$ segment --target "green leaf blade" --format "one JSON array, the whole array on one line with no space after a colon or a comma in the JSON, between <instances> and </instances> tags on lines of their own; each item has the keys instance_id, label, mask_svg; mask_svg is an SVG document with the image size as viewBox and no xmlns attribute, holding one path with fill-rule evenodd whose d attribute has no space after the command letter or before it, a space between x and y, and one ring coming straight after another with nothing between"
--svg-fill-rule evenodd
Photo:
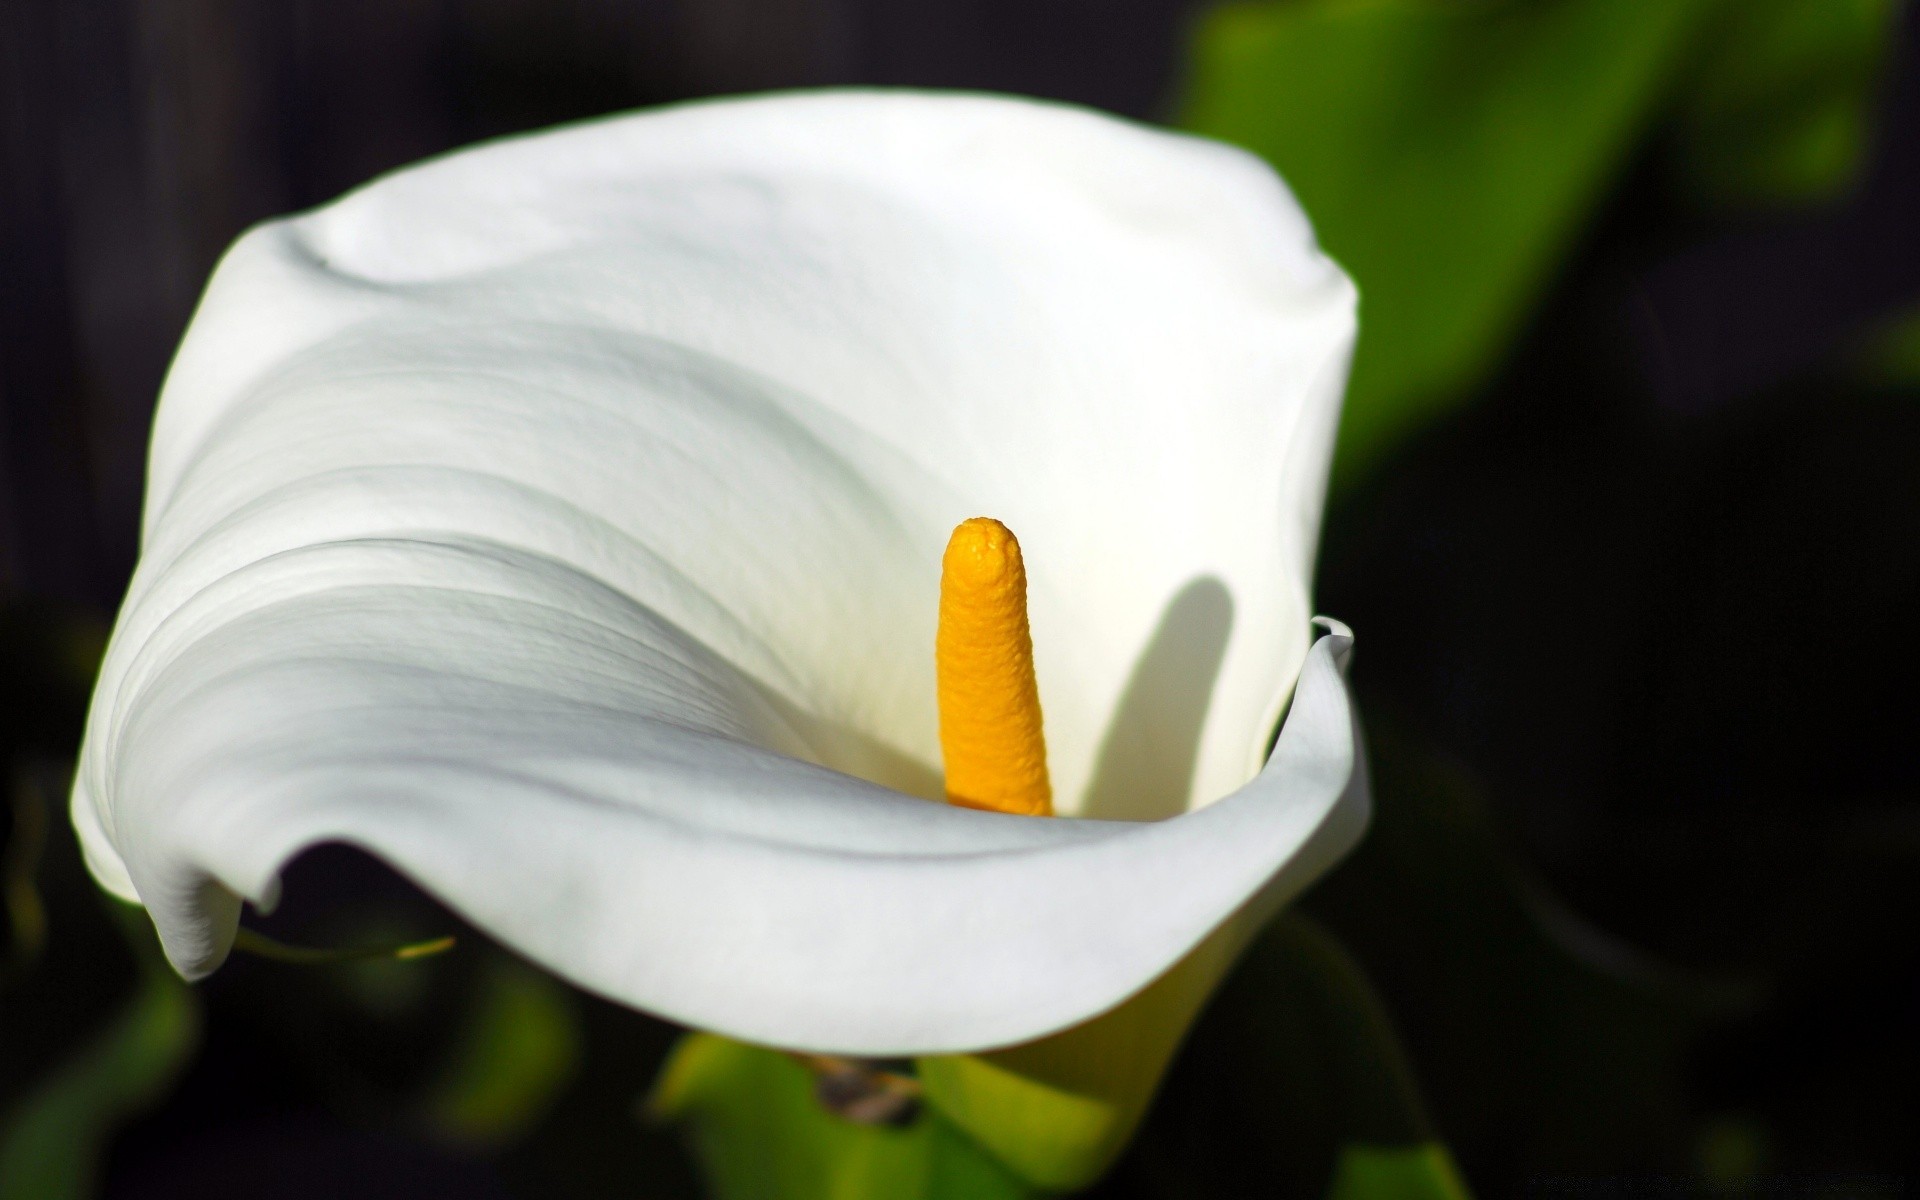
<instances>
[{"instance_id":1,"label":"green leaf blade","mask_svg":"<svg viewBox=\"0 0 1920 1200\"><path fill-rule=\"evenodd\" d=\"M1327 1200L1470 1200L1468 1192L1448 1151L1441 1145L1428 1143L1410 1146L1349 1145L1340 1152Z\"/></svg>"},{"instance_id":2,"label":"green leaf blade","mask_svg":"<svg viewBox=\"0 0 1920 1200\"><path fill-rule=\"evenodd\" d=\"M1411 433L1457 406L1490 376L1629 161L1656 131L1677 122L1680 177L1695 194L1718 202L1802 202L1829 196L1855 176L1865 144L1874 86L1898 8L1896 0L1671 0L1643 5L1594 0L1255 0L1214 8L1195 29L1181 124L1244 147L1271 161L1299 197L1328 252L1349 270L1361 292L1361 329L1335 461L1336 487L1361 478Z\"/></svg>"},{"instance_id":3,"label":"green leaf blade","mask_svg":"<svg viewBox=\"0 0 1920 1200\"><path fill-rule=\"evenodd\" d=\"M855 1124L828 1112L815 1097L813 1076L785 1053L702 1033L686 1036L668 1059L648 1106L652 1115L681 1126L717 1200L1026 1200L1034 1192L963 1134L928 1110L903 1128Z\"/></svg>"},{"instance_id":4,"label":"green leaf blade","mask_svg":"<svg viewBox=\"0 0 1920 1200\"><path fill-rule=\"evenodd\" d=\"M110 1025L20 1101L0 1126L0 1200L85 1200L96 1193L97 1175L109 1139L128 1118L145 1110L164 1096L187 1066L198 1047L201 1024L199 1004L191 989L162 963L144 962L139 989ZM122 914L124 923L145 922L144 914Z\"/></svg>"},{"instance_id":5,"label":"green leaf blade","mask_svg":"<svg viewBox=\"0 0 1920 1200\"><path fill-rule=\"evenodd\" d=\"M1199 28L1183 125L1245 147L1270 160L1298 194L1328 252L1348 268L1362 292L1362 336L1349 389L1336 471L1346 477L1371 464L1398 438L1445 408L1488 372L1615 172L1646 127L1712 0L1629 6L1606 2L1441 4L1314 0L1236 5L1215 11Z\"/></svg>"}]
</instances>

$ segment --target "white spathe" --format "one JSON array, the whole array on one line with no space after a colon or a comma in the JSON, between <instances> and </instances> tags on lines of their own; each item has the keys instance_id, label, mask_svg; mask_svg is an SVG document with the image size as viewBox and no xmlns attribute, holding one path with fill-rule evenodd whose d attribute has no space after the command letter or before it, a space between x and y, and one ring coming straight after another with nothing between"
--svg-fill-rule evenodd
<instances>
[{"instance_id":1,"label":"white spathe","mask_svg":"<svg viewBox=\"0 0 1920 1200\"><path fill-rule=\"evenodd\" d=\"M1309 653L1309 586L1327 462L1355 326L1355 294L1274 174L1240 151L1059 106L980 96L843 91L695 104L490 144L397 172L314 212L253 229L219 266L165 384L152 444L143 551L94 695L72 813L101 884L149 908L173 963L190 977L213 970L229 949L242 898L271 906L282 867L306 846L340 840L379 855L501 940L586 987L671 1018L758 1042L859 1054L962 1051L1030 1039L1114 1006L1231 918L1284 901L1357 839L1368 808L1335 629ZM1168 820L1031 820L929 803L939 787L933 651L940 555L953 525L975 514L1001 518L1023 539L1054 789L1063 813ZM1285 732L1263 772L1266 738L1291 695Z\"/></svg>"}]
</instances>

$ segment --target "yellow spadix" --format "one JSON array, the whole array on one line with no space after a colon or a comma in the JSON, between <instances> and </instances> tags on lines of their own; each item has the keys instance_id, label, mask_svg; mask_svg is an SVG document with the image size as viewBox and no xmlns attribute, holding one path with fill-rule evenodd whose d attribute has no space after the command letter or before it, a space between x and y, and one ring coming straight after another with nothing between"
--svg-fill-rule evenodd
<instances>
[{"instance_id":1,"label":"yellow spadix","mask_svg":"<svg viewBox=\"0 0 1920 1200\"><path fill-rule=\"evenodd\" d=\"M936 655L940 737L944 757L946 798L955 805L1024 815L1050 816L1053 810L1026 603L1026 577L1019 542L998 520L975 516L953 531L943 559Z\"/></svg>"}]
</instances>

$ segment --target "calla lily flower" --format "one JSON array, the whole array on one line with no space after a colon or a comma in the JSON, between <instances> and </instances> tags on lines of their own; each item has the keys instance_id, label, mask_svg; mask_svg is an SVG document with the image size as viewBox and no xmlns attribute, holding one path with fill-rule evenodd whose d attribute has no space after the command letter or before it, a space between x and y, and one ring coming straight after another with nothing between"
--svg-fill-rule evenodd
<instances>
[{"instance_id":1,"label":"calla lily flower","mask_svg":"<svg viewBox=\"0 0 1920 1200\"><path fill-rule=\"evenodd\" d=\"M517 951L583 987L677 1021L767 1045L858 1055L960 1052L1024 1042L1110 1011L1191 954L1268 914L1344 854L1364 828L1368 802L1342 666L1345 629L1310 625L1309 585L1331 442L1355 328L1355 295L1276 176L1245 153L1062 106L975 96L834 92L695 104L507 140L401 170L314 212L254 228L219 265L168 377L153 430L142 554L96 686L72 812L98 882L148 910L178 971L203 976L230 950L244 901L269 909L288 860L320 842L364 847ZM1023 540L1055 819L942 804L933 653L942 549L955 523L985 513Z\"/></svg>"}]
</instances>

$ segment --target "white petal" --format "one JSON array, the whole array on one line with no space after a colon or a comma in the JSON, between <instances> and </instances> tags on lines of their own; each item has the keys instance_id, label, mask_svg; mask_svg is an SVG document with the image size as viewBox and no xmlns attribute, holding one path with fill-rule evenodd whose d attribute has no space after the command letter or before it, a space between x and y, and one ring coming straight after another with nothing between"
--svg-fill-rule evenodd
<instances>
[{"instance_id":1,"label":"white petal","mask_svg":"<svg viewBox=\"0 0 1920 1200\"><path fill-rule=\"evenodd\" d=\"M1252 898L1294 891L1356 837L1366 807L1331 636L1308 662L1274 761L1242 790L1305 653L1308 580L1329 441L1353 330L1353 295L1271 173L1238 152L1057 107L982 98L849 93L697 105L493 145L394 175L315 214L255 230L222 263L170 376L155 430L144 553L96 692L74 809L91 865L104 884L147 905L182 970L210 970L227 950L239 895L269 903L285 860L318 840L345 840L375 851L500 937L585 986L681 1020L764 1042L856 1052L938 1051L1002 1044L1060 1027L1119 1002ZM1026 546L1051 763L1063 808L1100 816L1190 815L1152 824L1008 819L909 799L938 791L931 652L939 554L952 524L982 512L1006 520Z\"/></svg>"}]
</instances>

